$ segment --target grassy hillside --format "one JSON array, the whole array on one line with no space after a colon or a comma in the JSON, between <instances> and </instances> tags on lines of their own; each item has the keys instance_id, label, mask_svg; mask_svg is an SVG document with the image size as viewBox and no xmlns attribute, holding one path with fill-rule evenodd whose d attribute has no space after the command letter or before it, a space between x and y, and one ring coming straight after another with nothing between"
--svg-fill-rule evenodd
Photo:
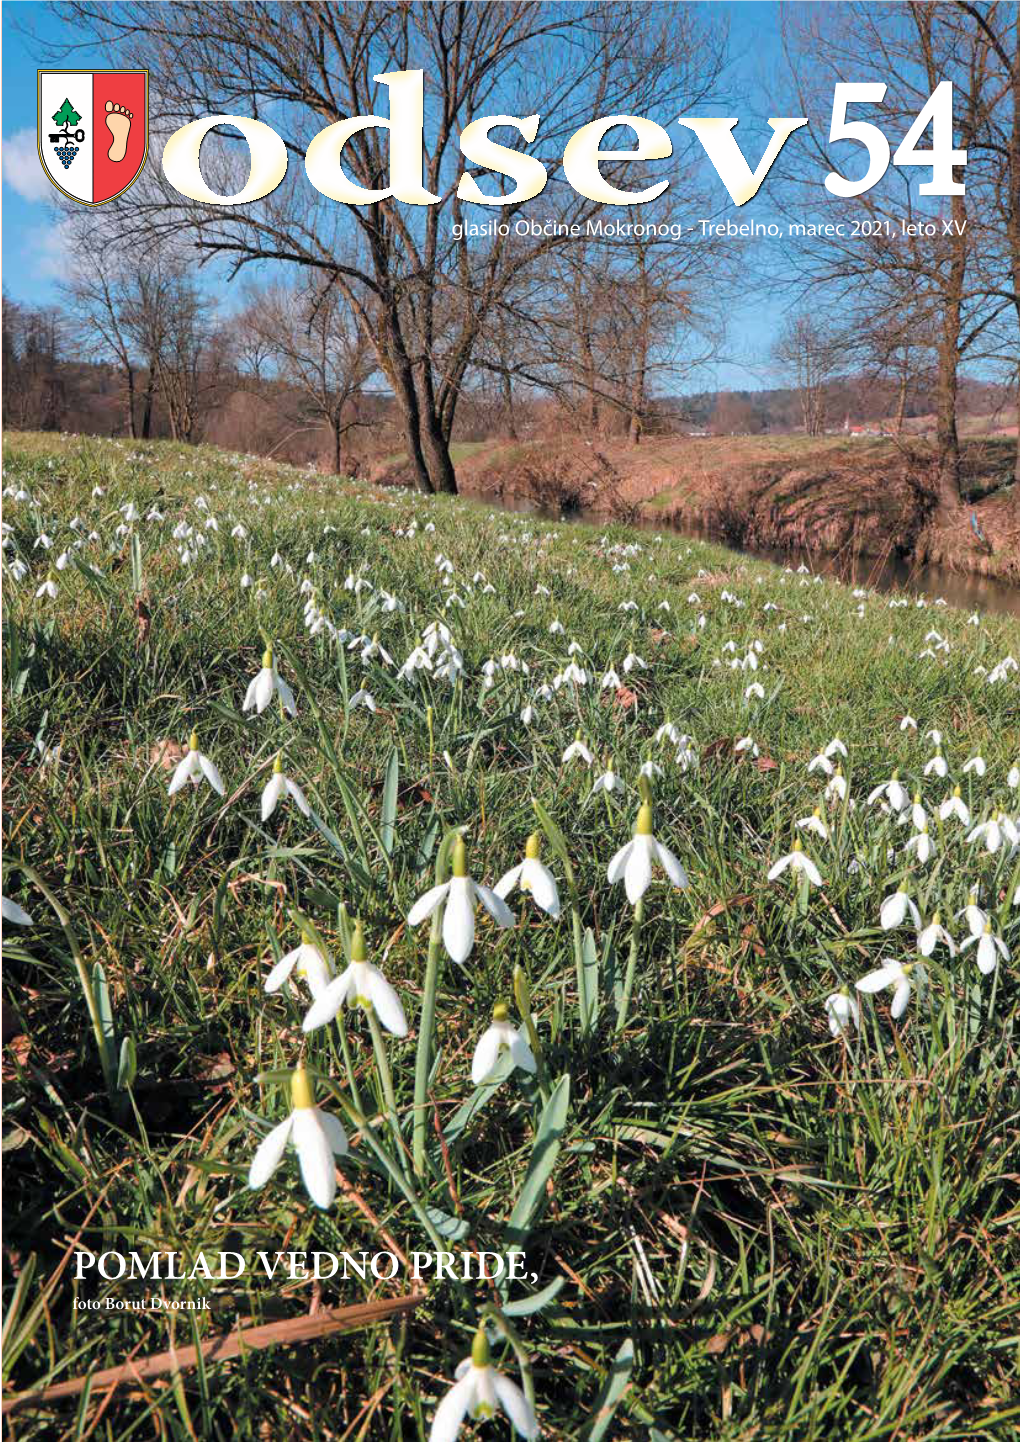
<instances>
[{"instance_id":1,"label":"grassy hillside","mask_svg":"<svg viewBox=\"0 0 1020 1442\"><path fill-rule=\"evenodd\" d=\"M1020 947L1020 671L1016 622L850 590L667 535L556 526L459 502L369 489L210 449L11 435L4 453L4 891L31 921L4 923L4 1399L252 1326L414 1293L412 1278L271 1281L251 1268L238 1281L75 1281L72 1250L198 1253L524 1251L526 1278L507 1285L424 1277L421 1300L370 1327L298 1340L285 1324L269 1349L19 1407L11 1437L423 1438L481 1322L497 1368L525 1389L547 1439L1006 1438L1020 1425L1015 951ZM479 903L470 955L456 887L430 920L407 924L416 900L461 868L488 887L519 863L534 832L563 904L555 918L543 886L506 895L517 925L501 927ZM335 1167L302 1150L313 1192L338 1188L325 1208L311 1200L292 1149L262 1186L249 1187L254 1151L296 1104L308 1121L307 1080L350 1141ZM336 1020L304 1032L312 989L359 950L354 919L407 1017L404 1037L386 997L365 1009L366 973ZM606 869L633 834L642 793L651 796L653 834L683 863L687 886L631 862L613 883ZM503 1059L476 1087L472 1056L501 1001L537 1061L534 1076ZM268 646L282 686L260 713L241 710ZM895 961L908 969L904 996L855 985ZM260 802L276 760L295 786L265 821ZM104 1308L152 1296L209 1304L188 1313ZM279 990L264 990L271 968L303 939L309 951ZM209 767L169 797L192 737ZM770 871L799 842L816 870ZM919 917L885 929L901 885Z\"/></svg>"}]
</instances>

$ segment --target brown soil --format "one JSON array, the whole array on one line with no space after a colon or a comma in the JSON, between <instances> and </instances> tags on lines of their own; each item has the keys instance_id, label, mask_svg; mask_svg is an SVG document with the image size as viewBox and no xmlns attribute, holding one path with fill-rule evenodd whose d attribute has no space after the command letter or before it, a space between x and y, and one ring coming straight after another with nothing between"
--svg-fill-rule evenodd
<instances>
[{"instance_id":1,"label":"brown soil","mask_svg":"<svg viewBox=\"0 0 1020 1442\"><path fill-rule=\"evenodd\" d=\"M1020 491L1005 484L1013 473L1015 442L1008 438L964 441L964 504L950 518L934 519L932 447L914 436L903 444L884 437L653 437L635 448L621 442L589 442L580 437L485 445L458 462L457 471L462 493L506 502L523 501L552 509L583 510L605 518L683 523L738 547L805 549L878 557L891 554L1020 582ZM990 545L983 544L971 529L972 512Z\"/></svg>"}]
</instances>

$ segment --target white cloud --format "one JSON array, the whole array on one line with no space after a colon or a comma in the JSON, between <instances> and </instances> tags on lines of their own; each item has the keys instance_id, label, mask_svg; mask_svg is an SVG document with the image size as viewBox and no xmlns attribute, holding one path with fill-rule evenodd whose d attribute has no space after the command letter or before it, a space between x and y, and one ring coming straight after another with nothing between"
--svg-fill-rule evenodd
<instances>
[{"instance_id":1,"label":"white cloud","mask_svg":"<svg viewBox=\"0 0 1020 1442\"><path fill-rule=\"evenodd\" d=\"M44 172L38 156L36 131L26 128L4 139L1 154L3 180L18 194L28 201L39 201L54 198L53 187Z\"/></svg>"}]
</instances>

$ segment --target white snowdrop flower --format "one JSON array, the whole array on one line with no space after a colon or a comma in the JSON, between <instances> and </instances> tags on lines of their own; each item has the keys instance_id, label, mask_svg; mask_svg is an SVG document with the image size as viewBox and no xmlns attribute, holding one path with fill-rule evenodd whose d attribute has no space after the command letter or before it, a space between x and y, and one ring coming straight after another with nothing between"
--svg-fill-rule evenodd
<instances>
[{"instance_id":1,"label":"white snowdrop flower","mask_svg":"<svg viewBox=\"0 0 1020 1442\"><path fill-rule=\"evenodd\" d=\"M789 868L803 873L811 884L818 886L822 884L822 877L816 864L803 852L799 838L795 838L792 851L774 863L767 873L767 880L772 881L777 879Z\"/></svg>"},{"instance_id":2,"label":"white snowdrop flower","mask_svg":"<svg viewBox=\"0 0 1020 1442\"><path fill-rule=\"evenodd\" d=\"M41 598L56 599L58 593L58 589L53 572L51 571L45 580L40 584L35 593L36 599Z\"/></svg>"},{"instance_id":3,"label":"white snowdrop flower","mask_svg":"<svg viewBox=\"0 0 1020 1442\"><path fill-rule=\"evenodd\" d=\"M536 831L527 838L524 860L504 874L493 888L495 895L504 901L516 886L524 894L530 894L539 908L555 919L561 915L561 906L556 880L540 858L541 848L541 836Z\"/></svg>"},{"instance_id":4,"label":"white snowdrop flower","mask_svg":"<svg viewBox=\"0 0 1020 1442\"><path fill-rule=\"evenodd\" d=\"M1016 789L1020 788L1020 765L1013 765L1007 776L1007 786L1011 789Z\"/></svg>"},{"instance_id":5,"label":"white snowdrop flower","mask_svg":"<svg viewBox=\"0 0 1020 1442\"><path fill-rule=\"evenodd\" d=\"M1000 958L1006 961L1010 960L1010 950L1006 943L993 932L991 920L987 920L980 933L971 935L962 943L961 952L966 951L972 944L977 946L976 957L978 968L982 974L987 975L994 971Z\"/></svg>"},{"instance_id":6,"label":"white snowdrop flower","mask_svg":"<svg viewBox=\"0 0 1020 1442\"><path fill-rule=\"evenodd\" d=\"M741 753L748 752L753 758L757 758L760 753L759 748L751 736L747 735L737 740L734 746L735 753Z\"/></svg>"},{"instance_id":7,"label":"white snowdrop flower","mask_svg":"<svg viewBox=\"0 0 1020 1442\"><path fill-rule=\"evenodd\" d=\"M639 772L639 776L652 780L660 779L664 773L661 767L651 759L646 759L641 765Z\"/></svg>"},{"instance_id":8,"label":"white snowdrop flower","mask_svg":"<svg viewBox=\"0 0 1020 1442\"><path fill-rule=\"evenodd\" d=\"M237 524L232 529L230 533L231 538L242 540L247 539L248 532L242 524Z\"/></svg>"},{"instance_id":9,"label":"white snowdrop flower","mask_svg":"<svg viewBox=\"0 0 1020 1442\"><path fill-rule=\"evenodd\" d=\"M981 755L975 755L967 760L963 765L962 770L964 774L975 773L978 777L982 777L986 774L987 768L986 763Z\"/></svg>"},{"instance_id":10,"label":"white snowdrop flower","mask_svg":"<svg viewBox=\"0 0 1020 1442\"><path fill-rule=\"evenodd\" d=\"M250 575L246 572L241 576L240 585L241 589L248 589L253 585L253 581Z\"/></svg>"},{"instance_id":11,"label":"white snowdrop flower","mask_svg":"<svg viewBox=\"0 0 1020 1442\"><path fill-rule=\"evenodd\" d=\"M455 963L463 965L472 951L475 935L475 910L479 901L501 929L516 926L516 917L503 900L490 888L473 881L468 874L466 846L462 837L458 836L453 847L451 880L433 887L417 900L408 915L408 924L413 927L430 916L445 902L442 927L442 938L448 954Z\"/></svg>"},{"instance_id":12,"label":"white snowdrop flower","mask_svg":"<svg viewBox=\"0 0 1020 1442\"><path fill-rule=\"evenodd\" d=\"M534 594L548 597L552 594L549 588L540 583L536 585Z\"/></svg>"},{"instance_id":13,"label":"white snowdrop flower","mask_svg":"<svg viewBox=\"0 0 1020 1442\"><path fill-rule=\"evenodd\" d=\"M617 689L622 685L618 672L611 668L602 676L600 690Z\"/></svg>"},{"instance_id":14,"label":"white snowdrop flower","mask_svg":"<svg viewBox=\"0 0 1020 1442\"><path fill-rule=\"evenodd\" d=\"M884 801L892 811L898 814L906 809L910 804L910 794L898 779L898 772L894 771L891 778L875 787L867 798L867 804L871 805L880 800Z\"/></svg>"},{"instance_id":15,"label":"white snowdrop flower","mask_svg":"<svg viewBox=\"0 0 1020 1442\"><path fill-rule=\"evenodd\" d=\"M884 899L880 908L880 924L884 930L894 929L902 925L908 913L916 928L920 931L921 923L920 915L905 886L901 885L898 890Z\"/></svg>"},{"instance_id":16,"label":"white snowdrop flower","mask_svg":"<svg viewBox=\"0 0 1020 1442\"><path fill-rule=\"evenodd\" d=\"M830 831L822 817L820 809L816 809L811 815L800 819L796 822L797 828L809 831L825 840L829 839Z\"/></svg>"},{"instance_id":17,"label":"white snowdrop flower","mask_svg":"<svg viewBox=\"0 0 1020 1442\"><path fill-rule=\"evenodd\" d=\"M845 758L848 754L847 748L838 736L829 741L822 753L827 757L830 758L838 754Z\"/></svg>"},{"instance_id":18,"label":"white snowdrop flower","mask_svg":"<svg viewBox=\"0 0 1020 1442\"><path fill-rule=\"evenodd\" d=\"M933 953L937 945L942 944L947 948L951 957L956 955L956 947L954 941L941 923L940 913L936 910L929 924L920 931L918 938L918 949L923 956L930 957Z\"/></svg>"},{"instance_id":19,"label":"white snowdrop flower","mask_svg":"<svg viewBox=\"0 0 1020 1442\"><path fill-rule=\"evenodd\" d=\"M176 768L168 788L168 795L173 796L190 780L193 786L197 786L204 780L222 797L225 793L225 788L219 772L214 763L199 750L197 733L192 731L187 752Z\"/></svg>"},{"instance_id":20,"label":"white snowdrop flower","mask_svg":"<svg viewBox=\"0 0 1020 1442\"><path fill-rule=\"evenodd\" d=\"M41 547L46 550L51 549L53 543L51 539L45 532L41 532L33 542L33 550Z\"/></svg>"},{"instance_id":21,"label":"white snowdrop flower","mask_svg":"<svg viewBox=\"0 0 1020 1442\"><path fill-rule=\"evenodd\" d=\"M376 634L367 643L362 650L360 656L361 661L366 664L373 659L377 659L387 666L393 667L395 663L392 657L379 642Z\"/></svg>"},{"instance_id":22,"label":"white snowdrop flower","mask_svg":"<svg viewBox=\"0 0 1020 1442\"><path fill-rule=\"evenodd\" d=\"M847 783L841 765L837 764L835 772L827 783L823 794L826 801L830 802L834 799L845 800L847 795Z\"/></svg>"},{"instance_id":23,"label":"white snowdrop flower","mask_svg":"<svg viewBox=\"0 0 1020 1442\"><path fill-rule=\"evenodd\" d=\"M292 716L296 716L297 710L293 694L289 686L279 675L274 663L273 649L270 645L264 652L262 668L251 681L247 689L242 708L245 713L254 708L258 714L262 713L272 700L274 693L278 693L284 710Z\"/></svg>"},{"instance_id":24,"label":"white snowdrop flower","mask_svg":"<svg viewBox=\"0 0 1020 1442\"><path fill-rule=\"evenodd\" d=\"M686 773L691 770L697 770L700 765L700 759L693 738L687 735L681 735L678 741L678 748L675 756L675 760L682 772Z\"/></svg>"},{"instance_id":25,"label":"white snowdrop flower","mask_svg":"<svg viewBox=\"0 0 1020 1442\"><path fill-rule=\"evenodd\" d=\"M493 1009L492 1022L480 1038L473 1053L471 1075L473 1084L479 1087L496 1066L503 1051L508 1050L515 1066L532 1075L537 1069L535 1058L528 1041L509 1020L509 1007L504 1003L499 1003Z\"/></svg>"},{"instance_id":26,"label":"white snowdrop flower","mask_svg":"<svg viewBox=\"0 0 1020 1442\"><path fill-rule=\"evenodd\" d=\"M935 754L926 763L922 772L926 776L933 774L943 778L948 774L948 765L940 750L937 750Z\"/></svg>"},{"instance_id":27,"label":"white snowdrop flower","mask_svg":"<svg viewBox=\"0 0 1020 1442\"><path fill-rule=\"evenodd\" d=\"M22 926L29 926L33 924L31 916L16 902L4 896L0 898L0 913L4 922L11 923Z\"/></svg>"},{"instance_id":28,"label":"white snowdrop flower","mask_svg":"<svg viewBox=\"0 0 1020 1442\"><path fill-rule=\"evenodd\" d=\"M520 713L520 721L526 726L530 726L533 722L535 718L535 708L530 704L526 704L522 709Z\"/></svg>"},{"instance_id":29,"label":"white snowdrop flower","mask_svg":"<svg viewBox=\"0 0 1020 1442\"><path fill-rule=\"evenodd\" d=\"M262 792L261 801L261 818L264 823L271 817L282 799L289 796L304 816L309 817L311 813L309 805L300 786L283 773L282 754L278 752L274 762L272 775Z\"/></svg>"},{"instance_id":30,"label":"white snowdrop flower","mask_svg":"<svg viewBox=\"0 0 1020 1442\"><path fill-rule=\"evenodd\" d=\"M763 699L765 694L762 684L756 681L747 686L744 692L744 700L751 700L752 698Z\"/></svg>"},{"instance_id":31,"label":"white snowdrop flower","mask_svg":"<svg viewBox=\"0 0 1020 1442\"><path fill-rule=\"evenodd\" d=\"M334 1020L344 1004L359 1006L365 1010L374 1012L382 1026L397 1037L406 1037L408 1028L400 997L378 967L367 962L362 921L357 920L351 942L351 962L345 971L318 992L302 1023L303 1032L308 1033Z\"/></svg>"},{"instance_id":32,"label":"white snowdrop flower","mask_svg":"<svg viewBox=\"0 0 1020 1442\"><path fill-rule=\"evenodd\" d=\"M305 981L313 997L318 997L334 977L334 968L329 953L321 948L310 930L303 928L299 945L288 952L273 966L265 980L264 987L267 994L277 993L292 975Z\"/></svg>"},{"instance_id":33,"label":"white snowdrop flower","mask_svg":"<svg viewBox=\"0 0 1020 1442\"><path fill-rule=\"evenodd\" d=\"M288 1142L292 1140L297 1151L302 1180L312 1201L323 1210L331 1206L336 1194L335 1156L346 1155L349 1143L343 1127L336 1117L324 1112L316 1105L312 1081L304 1067L299 1065L292 1074L291 1084L292 1111L285 1121L274 1127L259 1145L249 1169L248 1184L251 1189L258 1189L270 1179L281 1161Z\"/></svg>"},{"instance_id":34,"label":"white snowdrop flower","mask_svg":"<svg viewBox=\"0 0 1020 1442\"><path fill-rule=\"evenodd\" d=\"M354 710L359 706L363 706L372 713L377 713L378 708L375 700L371 693L365 689L360 689L351 695L348 705L348 710Z\"/></svg>"},{"instance_id":35,"label":"white snowdrop flower","mask_svg":"<svg viewBox=\"0 0 1020 1442\"><path fill-rule=\"evenodd\" d=\"M980 935L988 919L986 912L978 905L978 896L976 891L970 891L966 906L956 913L956 919L965 918L971 935Z\"/></svg>"},{"instance_id":36,"label":"white snowdrop flower","mask_svg":"<svg viewBox=\"0 0 1020 1442\"><path fill-rule=\"evenodd\" d=\"M923 996L927 980L927 972L922 963L903 963L890 959L856 983L857 989L871 995L888 987L893 987L891 1015L896 1021L904 1014L913 991L917 991L919 999Z\"/></svg>"},{"instance_id":37,"label":"white snowdrop flower","mask_svg":"<svg viewBox=\"0 0 1020 1442\"><path fill-rule=\"evenodd\" d=\"M962 799L960 786L956 785L950 796L944 799L939 808L939 817L943 822L953 816L965 826L970 824L970 813L969 809Z\"/></svg>"},{"instance_id":38,"label":"white snowdrop flower","mask_svg":"<svg viewBox=\"0 0 1020 1442\"><path fill-rule=\"evenodd\" d=\"M619 604L618 609L624 612L633 612L639 610L638 604L632 600L628 600Z\"/></svg>"},{"instance_id":39,"label":"white snowdrop flower","mask_svg":"<svg viewBox=\"0 0 1020 1442\"><path fill-rule=\"evenodd\" d=\"M71 552L66 550L57 557L55 564L55 569L59 572L65 570L70 563L71 559Z\"/></svg>"},{"instance_id":40,"label":"white snowdrop flower","mask_svg":"<svg viewBox=\"0 0 1020 1442\"><path fill-rule=\"evenodd\" d=\"M550 634L565 634L565 628L557 618L550 625L548 629Z\"/></svg>"},{"instance_id":41,"label":"white snowdrop flower","mask_svg":"<svg viewBox=\"0 0 1020 1442\"><path fill-rule=\"evenodd\" d=\"M635 669L647 669L647 664L637 653L629 652L623 662L623 666L624 672L628 674Z\"/></svg>"},{"instance_id":42,"label":"white snowdrop flower","mask_svg":"<svg viewBox=\"0 0 1020 1442\"><path fill-rule=\"evenodd\" d=\"M670 744L677 745L680 738L676 727L671 721L667 720L660 725L655 733L654 740L658 745L667 740Z\"/></svg>"},{"instance_id":43,"label":"white snowdrop flower","mask_svg":"<svg viewBox=\"0 0 1020 1442\"><path fill-rule=\"evenodd\" d=\"M922 801L921 793L916 792L909 809L900 815L899 820L900 824L909 821L917 831L926 830L928 823L928 815Z\"/></svg>"},{"instance_id":44,"label":"white snowdrop flower","mask_svg":"<svg viewBox=\"0 0 1020 1442\"><path fill-rule=\"evenodd\" d=\"M405 680L413 679L419 670L433 671L433 664L431 658L423 646L418 646L412 650L397 674L399 678Z\"/></svg>"},{"instance_id":45,"label":"white snowdrop flower","mask_svg":"<svg viewBox=\"0 0 1020 1442\"><path fill-rule=\"evenodd\" d=\"M16 557L9 565L9 570L11 575L16 582L20 582L29 573L30 567L20 557Z\"/></svg>"},{"instance_id":46,"label":"white snowdrop flower","mask_svg":"<svg viewBox=\"0 0 1020 1442\"><path fill-rule=\"evenodd\" d=\"M856 998L851 995L845 986L825 998L825 1010L830 1032L834 1038L848 1036L854 1027L859 1028L860 1023L859 1006Z\"/></svg>"},{"instance_id":47,"label":"white snowdrop flower","mask_svg":"<svg viewBox=\"0 0 1020 1442\"><path fill-rule=\"evenodd\" d=\"M1004 840L1008 840L1013 847L1017 842L1017 829L1002 811L997 811L986 821L979 824L970 831L966 838L968 842L983 841L987 854L994 854L1000 849Z\"/></svg>"},{"instance_id":48,"label":"white snowdrop flower","mask_svg":"<svg viewBox=\"0 0 1020 1442\"><path fill-rule=\"evenodd\" d=\"M587 766L591 766L594 758L591 752L583 742L578 731L573 742L569 744L562 754L561 760L564 765L576 759L580 760Z\"/></svg>"},{"instance_id":49,"label":"white snowdrop flower","mask_svg":"<svg viewBox=\"0 0 1020 1442\"><path fill-rule=\"evenodd\" d=\"M465 1417L480 1421L492 1419L500 1408L506 1413L518 1435L527 1439L537 1438L540 1430L534 1411L519 1387L491 1366L488 1342L482 1325L473 1340L471 1356L463 1360L456 1369L456 1381L437 1406L429 1435L429 1442L456 1442Z\"/></svg>"},{"instance_id":50,"label":"white snowdrop flower","mask_svg":"<svg viewBox=\"0 0 1020 1442\"><path fill-rule=\"evenodd\" d=\"M612 885L623 879L629 902L633 905L641 898L651 882L653 865L659 864L675 887L682 889L688 887L688 877L679 859L661 842L656 839L652 830L653 813L650 803L644 801L639 809L632 839L613 856L607 868L607 879Z\"/></svg>"},{"instance_id":51,"label":"white snowdrop flower","mask_svg":"<svg viewBox=\"0 0 1020 1442\"><path fill-rule=\"evenodd\" d=\"M904 849L905 853L913 853L920 864L926 864L935 853L935 848L926 824L923 828L912 836L905 845Z\"/></svg>"},{"instance_id":52,"label":"white snowdrop flower","mask_svg":"<svg viewBox=\"0 0 1020 1442\"><path fill-rule=\"evenodd\" d=\"M827 776L831 776L835 769L832 763L824 753L820 753L813 758L808 764L808 772L822 771Z\"/></svg>"},{"instance_id":53,"label":"white snowdrop flower","mask_svg":"<svg viewBox=\"0 0 1020 1442\"><path fill-rule=\"evenodd\" d=\"M609 793L626 791L626 786L622 779L616 774L611 761L607 764L607 768L595 781L592 788L592 795L602 792Z\"/></svg>"}]
</instances>

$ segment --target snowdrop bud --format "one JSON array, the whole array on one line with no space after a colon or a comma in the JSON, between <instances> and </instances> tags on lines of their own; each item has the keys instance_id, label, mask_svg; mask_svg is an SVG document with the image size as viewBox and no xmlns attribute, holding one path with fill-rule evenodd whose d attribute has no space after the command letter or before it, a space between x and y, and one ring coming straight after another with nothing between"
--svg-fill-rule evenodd
<instances>
[{"instance_id":1,"label":"snowdrop bud","mask_svg":"<svg viewBox=\"0 0 1020 1442\"><path fill-rule=\"evenodd\" d=\"M484 1324L478 1328L472 1343L471 1358L473 1366L479 1368L490 1366L490 1350Z\"/></svg>"},{"instance_id":2,"label":"snowdrop bud","mask_svg":"<svg viewBox=\"0 0 1020 1442\"><path fill-rule=\"evenodd\" d=\"M531 1002L530 987L526 973L520 965L516 964L514 968L513 981L514 995L518 1010L523 1019L530 1016Z\"/></svg>"},{"instance_id":3,"label":"snowdrop bud","mask_svg":"<svg viewBox=\"0 0 1020 1442\"><path fill-rule=\"evenodd\" d=\"M309 1109L315 1107L314 1089L306 1069L302 1064L293 1070L291 1081L291 1099L294 1110Z\"/></svg>"}]
</instances>

